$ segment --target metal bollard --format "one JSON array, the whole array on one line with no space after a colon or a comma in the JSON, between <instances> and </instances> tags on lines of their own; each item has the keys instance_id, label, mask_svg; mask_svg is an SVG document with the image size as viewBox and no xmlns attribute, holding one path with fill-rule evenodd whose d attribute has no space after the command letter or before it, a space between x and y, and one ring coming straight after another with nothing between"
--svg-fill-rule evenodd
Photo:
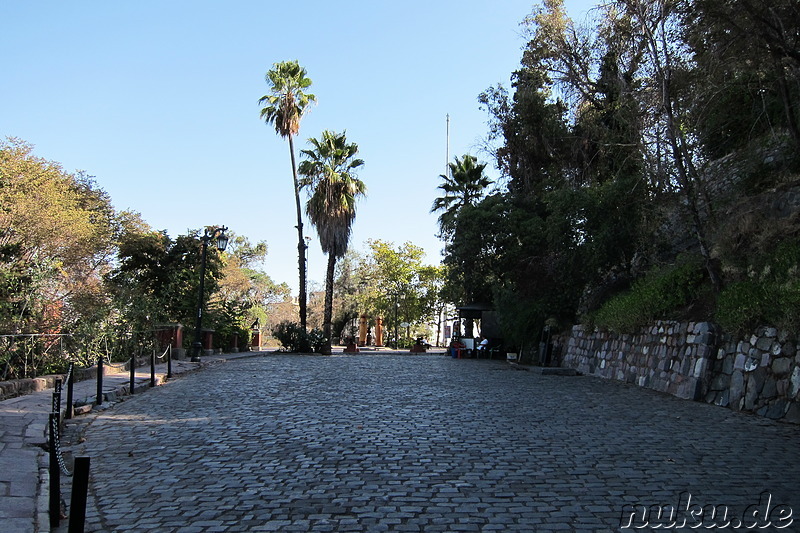
<instances>
[{"instance_id":1,"label":"metal bollard","mask_svg":"<svg viewBox=\"0 0 800 533\"><path fill-rule=\"evenodd\" d=\"M153 350L151 355L150 362L150 386L151 388L156 386L156 370L155 365L156 357L155 350Z\"/></svg>"},{"instance_id":2,"label":"metal bollard","mask_svg":"<svg viewBox=\"0 0 800 533\"><path fill-rule=\"evenodd\" d=\"M132 396L134 394L135 384L135 368L136 362L135 355L132 355L130 361L130 373L129 388L129 392Z\"/></svg>"},{"instance_id":3,"label":"metal bollard","mask_svg":"<svg viewBox=\"0 0 800 533\"><path fill-rule=\"evenodd\" d=\"M75 457L70 510L68 533L82 533L84 532L90 464L90 457Z\"/></svg>"},{"instance_id":4,"label":"metal bollard","mask_svg":"<svg viewBox=\"0 0 800 533\"><path fill-rule=\"evenodd\" d=\"M167 373L166 378L171 380L172 376L172 360L171 355L172 351L172 347L171 344L168 348L167 361Z\"/></svg>"},{"instance_id":5,"label":"metal bollard","mask_svg":"<svg viewBox=\"0 0 800 533\"><path fill-rule=\"evenodd\" d=\"M98 406L102 405L103 401L103 375L104 371L103 364L103 356L99 355L97 363L97 380L96 405Z\"/></svg>"},{"instance_id":6,"label":"metal bollard","mask_svg":"<svg viewBox=\"0 0 800 533\"><path fill-rule=\"evenodd\" d=\"M56 413L51 413L49 419L50 436L49 441L49 473L50 477L49 496L49 511L50 525L51 529L58 527L60 522L60 502L61 498L60 489L60 476L61 472L57 456L58 422Z\"/></svg>"},{"instance_id":7,"label":"metal bollard","mask_svg":"<svg viewBox=\"0 0 800 533\"><path fill-rule=\"evenodd\" d=\"M66 408L65 419L72 419L74 415L73 387L75 378L74 377L74 362L70 362L68 368L67 391Z\"/></svg>"}]
</instances>

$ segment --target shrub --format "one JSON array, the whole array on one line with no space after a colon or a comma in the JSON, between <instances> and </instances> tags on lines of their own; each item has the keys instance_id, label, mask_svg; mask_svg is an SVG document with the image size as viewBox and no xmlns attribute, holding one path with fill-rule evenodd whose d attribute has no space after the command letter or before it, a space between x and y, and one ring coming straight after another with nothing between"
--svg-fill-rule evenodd
<instances>
[{"instance_id":1,"label":"shrub","mask_svg":"<svg viewBox=\"0 0 800 533\"><path fill-rule=\"evenodd\" d=\"M716 320L725 330L733 332L742 332L746 330L751 330L758 326L765 312L768 301L768 292L761 283L748 280L732 283L721 292L718 299L716 314Z\"/></svg>"},{"instance_id":2,"label":"shrub","mask_svg":"<svg viewBox=\"0 0 800 533\"><path fill-rule=\"evenodd\" d=\"M740 333L751 331L760 325L769 325L791 330L800 328L800 281L797 276L800 265L800 244L784 242L778 245L771 253L748 265L748 279L737 281L728 285L719 295L716 315L716 319L723 328L731 332Z\"/></svg>"},{"instance_id":3,"label":"shrub","mask_svg":"<svg viewBox=\"0 0 800 533\"><path fill-rule=\"evenodd\" d=\"M623 333L630 332L657 319L675 318L694 302L704 297L706 284L705 271L699 259L691 258L682 263L651 272L644 278L634 283L630 290L612 298L593 314L590 320L593 324Z\"/></svg>"},{"instance_id":4,"label":"shrub","mask_svg":"<svg viewBox=\"0 0 800 533\"><path fill-rule=\"evenodd\" d=\"M320 352L325 344L325 338L323 332L317 328L307 332L299 324L289 321L285 321L278 324L273 330L272 334L288 352L299 353Z\"/></svg>"}]
</instances>

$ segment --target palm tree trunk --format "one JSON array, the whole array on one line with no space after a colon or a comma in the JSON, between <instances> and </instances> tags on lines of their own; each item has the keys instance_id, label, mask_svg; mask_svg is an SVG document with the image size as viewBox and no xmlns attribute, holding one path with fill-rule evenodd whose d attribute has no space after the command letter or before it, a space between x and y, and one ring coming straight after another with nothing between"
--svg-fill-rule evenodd
<instances>
[{"instance_id":1,"label":"palm tree trunk","mask_svg":"<svg viewBox=\"0 0 800 533\"><path fill-rule=\"evenodd\" d=\"M288 138L290 151L297 216L298 246L299 288L299 315L301 327L305 330L307 326L307 295L306 272L306 245L304 240L302 214L295 156L293 141L293 136L289 133Z\"/></svg>"},{"instance_id":2,"label":"palm tree trunk","mask_svg":"<svg viewBox=\"0 0 800 533\"><path fill-rule=\"evenodd\" d=\"M324 309L323 332L326 340L322 352L325 355L330 355L332 352L331 342L332 336L332 304L336 257L334 253L329 251L326 277Z\"/></svg>"}]
</instances>

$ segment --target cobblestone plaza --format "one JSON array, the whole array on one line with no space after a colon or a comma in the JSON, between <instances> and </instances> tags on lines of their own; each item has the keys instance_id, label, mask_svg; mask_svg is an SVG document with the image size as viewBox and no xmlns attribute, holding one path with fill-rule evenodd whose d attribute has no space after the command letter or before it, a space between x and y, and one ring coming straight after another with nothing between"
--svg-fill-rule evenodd
<instances>
[{"instance_id":1,"label":"cobblestone plaza","mask_svg":"<svg viewBox=\"0 0 800 533\"><path fill-rule=\"evenodd\" d=\"M773 526L791 524L786 531L799 530L800 428L593 377L541 375L539 369L522 370L505 362L451 359L440 355L404 355L310 356L274 355L223 363L176 380L79 421L86 439L75 452L92 458L88 531L229 532L260 531L422 531L618 531L659 517L632 513L643 506L676 509L675 524L699 518L687 511L688 504L716 506L718 525L724 505L729 527L744 529L748 512L765 524L764 510L751 512L767 493L770 505L795 511L792 517L773 515Z\"/></svg>"}]
</instances>

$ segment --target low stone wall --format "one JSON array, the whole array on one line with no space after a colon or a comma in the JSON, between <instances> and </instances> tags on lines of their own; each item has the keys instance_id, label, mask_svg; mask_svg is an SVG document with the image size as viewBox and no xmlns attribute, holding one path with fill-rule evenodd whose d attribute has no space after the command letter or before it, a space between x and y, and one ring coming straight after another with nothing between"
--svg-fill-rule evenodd
<instances>
[{"instance_id":1,"label":"low stone wall","mask_svg":"<svg viewBox=\"0 0 800 533\"><path fill-rule=\"evenodd\" d=\"M602 331L586 331L580 324L573 327L570 336L559 339L562 366L575 369L582 373L627 382L687 399L698 400L771 418L800 424L800 355L797 351L797 341L785 332L779 332L774 328L761 328L746 341L720 334L718 328L711 322L680 322L660 321L651 327L643 328L636 334L625 335Z\"/></svg>"},{"instance_id":2,"label":"low stone wall","mask_svg":"<svg viewBox=\"0 0 800 533\"><path fill-rule=\"evenodd\" d=\"M65 380L65 374L54 374L41 376L34 378L19 379L0 382L0 400L29 394L43 390L54 388L57 379ZM82 381L92 379L96 379L97 373L97 366L85 368L75 368L75 381Z\"/></svg>"},{"instance_id":3,"label":"low stone wall","mask_svg":"<svg viewBox=\"0 0 800 533\"><path fill-rule=\"evenodd\" d=\"M34 378L19 379L0 382L0 400L32 393L54 387L56 379L62 379L61 375L48 375Z\"/></svg>"}]
</instances>

